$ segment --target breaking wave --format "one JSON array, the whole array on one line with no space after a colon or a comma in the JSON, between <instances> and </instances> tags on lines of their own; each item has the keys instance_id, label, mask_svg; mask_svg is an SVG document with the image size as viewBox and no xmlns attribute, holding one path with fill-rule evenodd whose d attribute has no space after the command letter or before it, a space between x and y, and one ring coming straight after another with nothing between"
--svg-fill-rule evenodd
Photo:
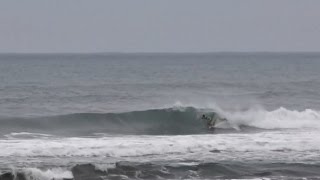
<instances>
[{"instance_id":1,"label":"breaking wave","mask_svg":"<svg viewBox=\"0 0 320 180\"><path fill-rule=\"evenodd\" d=\"M101 133L110 134L129 134L133 135L138 134L155 135L203 134L208 132L204 122L198 118L204 113L213 112L226 119L226 122L217 123L217 133L226 131L239 132L249 129L272 129L295 128L320 128L320 115L319 111L308 109L302 111L290 110L282 107L272 111L268 111L262 108L250 108L245 110L231 111L223 110L218 108L214 109L205 109L190 107L182 107L178 108L155 109L149 110L118 113L82 113L45 117L23 118L0 118L0 129L2 135L9 134L13 137L18 136L31 136L27 133L39 133L30 135L35 136L41 136L49 134L62 135L92 135ZM16 132L24 132L22 134Z\"/></svg>"},{"instance_id":2,"label":"breaking wave","mask_svg":"<svg viewBox=\"0 0 320 180\"><path fill-rule=\"evenodd\" d=\"M191 107L185 108L177 108L159 109L118 113L83 113L55 116L31 118L6 118L0 120L1 126L1 132L11 133L11 135L18 135L11 132L24 132L24 136L28 132L46 134L73 135L90 135L98 133L117 134L147 134L151 135L170 134L196 134L205 132L205 127L198 118L199 114L198 110Z\"/></svg>"},{"instance_id":3,"label":"breaking wave","mask_svg":"<svg viewBox=\"0 0 320 180\"><path fill-rule=\"evenodd\" d=\"M9 179L15 179L14 176L18 179L35 179L48 180L55 179L59 180L68 179L103 179L103 177L107 179L309 179L318 179L320 175L319 170L320 164L285 163L245 163L241 162L225 163L187 163L162 165L156 164L121 161L116 163L114 167L106 168L100 168L92 164L82 164L73 166L71 170L64 170L59 168L53 169L43 170L36 168L25 168L20 170L16 170L12 172L7 172L0 175Z\"/></svg>"},{"instance_id":4,"label":"breaking wave","mask_svg":"<svg viewBox=\"0 0 320 180\"><path fill-rule=\"evenodd\" d=\"M37 168L28 168L18 169L12 168L11 173L10 171L2 173L0 176L2 176L3 179L19 179L38 180L50 180L55 179L59 180L68 179L72 179L73 177L72 173L70 171L62 169L63 168L55 168L44 170Z\"/></svg>"},{"instance_id":5,"label":"breaking wave","mask_svg":"<svg viewBox=\"0 0 320 180\"><path fill-rule=\"evenodd\" d=\"M229 122L235 126L239 126L243 125L253 127L265 129L290 129L313 128L320 128L320 112L315 110L310 109L306 109L302 111L294 110L289 110L283 107L278 108L278 109L271 111L264 110L263 108L252 108L245 111L227 112L223 112L224 116L228 118Z\"/></svg>"}]
</instances>

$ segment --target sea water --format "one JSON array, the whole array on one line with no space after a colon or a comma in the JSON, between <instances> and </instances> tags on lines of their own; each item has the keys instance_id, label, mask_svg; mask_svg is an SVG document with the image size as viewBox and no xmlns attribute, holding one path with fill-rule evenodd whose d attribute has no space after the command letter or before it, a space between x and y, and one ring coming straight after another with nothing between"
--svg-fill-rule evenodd
<instances>
[{"instance_id":1,"label":"sea water","mask_svg":"<svg viewBox=\"0 0 320 180\"><path fill-rule=\"evenodd\" d=\"M255 179L259 178L280 179L320 178L319 170L320 166L320 54L315 53L132 53L98 53L94 54L0 54L0 171L23 171L25 175L39 179L52 179L73 178L71 170L75 165L91 163L99 169L106 170L116 167L117 163L125 162L140 172L146 172L152 177L159 177L171 179ZM208 130L200 118L202 113L216 113L228 121L219 123L214 131ZM164 176L160 173L164 170L169 176ZM149 171L151 167L160 167L155 170Z\"/></svg>"}]
</instances>

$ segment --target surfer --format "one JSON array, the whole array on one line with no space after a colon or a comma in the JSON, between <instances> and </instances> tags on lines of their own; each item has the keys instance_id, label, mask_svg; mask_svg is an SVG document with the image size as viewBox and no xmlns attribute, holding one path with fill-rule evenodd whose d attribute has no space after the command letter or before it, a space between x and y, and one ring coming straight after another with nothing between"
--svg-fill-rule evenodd
<instances>
[{"instance_id":1,"label":"surfer","mask_svg":"<svg viewBox=\"0 0 320 180\"><path fill-rule=\"evenodd\" d=\"M207 116L204 114L203 114L201 119L208 121L207 122L207 128L210 130L214 130L215 126L214 128L216 122L216 118L212 117L211 118Z\"/></svg>"},{"instance_id":2,"label":"surfer","mask_svg":"<svg viewBox=\"0 0 320 180\"><path fill-rule=\"evenodd\" d=\"M206 120L206 124L208 129L210 130L214 130L216 127L215 125L218 123L225 121L227 121L227 119L225 118L220 117L217 113L213 113L211 114L210 112L210 115L203 114L201 118L201 119Z\"/></svg>"}]
</instances>

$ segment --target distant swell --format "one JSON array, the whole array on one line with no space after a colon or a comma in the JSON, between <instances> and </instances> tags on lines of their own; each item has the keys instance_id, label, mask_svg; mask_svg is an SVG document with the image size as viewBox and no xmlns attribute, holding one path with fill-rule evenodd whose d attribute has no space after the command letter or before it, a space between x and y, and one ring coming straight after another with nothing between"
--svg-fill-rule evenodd
<instances>
[{"instance_id":1,"label":"distant swell","mask_svg":"<svg viewBox=\"0 0 320 180\"><path fill-rule=\"evenodd\" d=\"M227 123L218 124L218 127L214 133L229 132L238 132L250 129L272 129L295 128L320 128L320 112L309 109L303 111L289 110L284 108L280 108L273 111L267 111L263 109L251 108L244 111L236 111L210 110L199 109L192 107L184 107L182 108L154 109L150 110L117 113L83 113L45 117L27 118L0 118L0 127L1 135L10 134L23 137L30 136L39 136L46 137L46 134L73 136L73 135L88 136L101 133L106 134L150 135L175 135L212 133L207 130L204 122L199 119L202 113L207 112L218 112L219 115L228 119ZM37 134L28 134L30 133L39 133Z\"/></svg>"}]
</instances>

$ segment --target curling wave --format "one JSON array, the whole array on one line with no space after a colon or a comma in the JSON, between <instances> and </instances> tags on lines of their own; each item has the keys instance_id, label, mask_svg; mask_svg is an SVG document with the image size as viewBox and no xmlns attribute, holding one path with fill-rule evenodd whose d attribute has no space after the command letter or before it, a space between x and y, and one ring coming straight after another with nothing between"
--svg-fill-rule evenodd
<instances>
[{"instance_id":1,"label":"curling wave","mask_svg":"<svg viewBox=\"0 0 320 180\"><path fill-rule=\"evenodd\" d=\"M215 133L226 132L240 132L249 129L273 129L302 128L320 128L320 113L315 110L307 109L303 111L289 110L282 107L272 111L268 111L261 108L255 108L239 111L226 111L219 109L216 110L200 109L192 107L184 107L182 108L152 109L153 110L138 111L119 113L81 113L46 117L26 118L0 118L0 131L2 135L10 134L13 136L17 136L16 132L24 132L23 137L28 133L48 134L74 136L72 135L92 135L101 133L108 134L150 135L172 135L195 134L201 134L208 133L204 122L199 120L200 114L208 112L216 112L228 121L218 124Z\"/></svg>"},{"instance_id":2,"label":"curling wave","mask_svg":"<svg viewBox=\"0 0 320 180\"><path fill-rule=\"evenodd\" d=\"M17 132L32 132L49 134L70 135L90 135L98 133L117 134L142 134L153 135L176 134L197 134L206 132L205 127L198 118L199 112L196 108L189 107L180 109L174 108L127 112L123 113L108 113L104 114L94 113L84 113L34 118L8 118L0 120L1 126L0 128L2 133L4 132L8 133Z\"/></svg>"}]
</instances>

